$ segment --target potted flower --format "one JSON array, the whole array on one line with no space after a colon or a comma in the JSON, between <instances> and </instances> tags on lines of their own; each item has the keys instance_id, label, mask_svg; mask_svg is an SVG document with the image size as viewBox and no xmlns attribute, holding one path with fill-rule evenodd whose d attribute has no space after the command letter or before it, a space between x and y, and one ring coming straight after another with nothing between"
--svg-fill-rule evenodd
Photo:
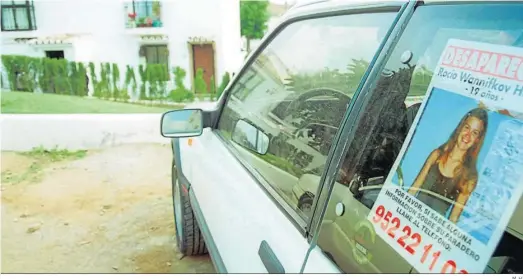
<instances>
[{"instance_id":1,"label":"potted flower","mask_svg":"<svg viewBox=\"0 0 523 279\"><path fill-rule=\"evenodd\" d=\"M147 17L146 20L146 26L148 27L152 27L153 20L151 19L153 18Z\"/></svg>"},{"instance_id":2,"label":"potted flower","mask_svg":"<svg viewBox=\"0 0 523 279\"><path fill-rule=\"evenodd\" d=\"M145 22L145 18L144 17L140 17L139 19L138 17L137 26L140 27L144 27L146 26Z\"/></svg>"},{"instance_id":3,"label":"potted flower","mask_svg":"<svg viewBox=\"0 0 523 279\"><path fill-rule=\"evenodd\" d=\"M155 19L152 24L152 27L162 27L162 24L160 20L159 19Z\"/></svg>"},{"instance_id":4,"label":"potted flower","mask_svg":"<svg viewBox=\"0 0 523 279\"><path fill-rule=\"evenodd\" d=\"M136 13L130 13L128 14L129 22L131 27L134 28L136 27Z\"/></svg>"}]
</instances>

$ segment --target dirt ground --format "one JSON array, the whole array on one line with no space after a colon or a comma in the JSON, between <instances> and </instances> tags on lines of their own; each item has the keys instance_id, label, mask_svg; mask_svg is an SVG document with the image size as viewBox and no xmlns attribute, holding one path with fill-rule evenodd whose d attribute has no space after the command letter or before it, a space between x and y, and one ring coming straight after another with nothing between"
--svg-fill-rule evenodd
<instances>
[{"instance_id":1,"label":"dirt ground","mask_svg":"<svg viewBox=\"0 0 523 279\"><path fill-rule=\"evenodd\" d=\"M32 157L10 152L2 152L1 165L2 173L21 173L34 168L38 177L19 179L2 183L1 212L1 237L1 273L215 273L209 257L186 258L181 259L175 244L170 177L171 150L167 145L143 144L120 146L97 151L90 151L82 158L49 163L37 169Z\"/></svg>"}]
</instances>

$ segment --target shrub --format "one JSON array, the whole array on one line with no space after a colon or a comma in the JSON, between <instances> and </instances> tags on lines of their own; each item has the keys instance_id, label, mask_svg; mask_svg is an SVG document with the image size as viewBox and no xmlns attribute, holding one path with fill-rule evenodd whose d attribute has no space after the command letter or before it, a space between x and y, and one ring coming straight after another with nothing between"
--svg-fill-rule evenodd
<instances>
[{"instance_id":1,"label":"shrub","mask_svg":"<svg viewBox=\"0 0 523 279\"><path fill-rule=\"evenodd\" d=\"M180 67L175 67L173 70L174 77L175 89L171 90L168 97L171 100L175 102L193 101L194 99L194 95L191 91L186 88L185 89L184 80L186 75L186 71Z\"/></svg>"},{"instance_id":2,"label":"shrub","mask_svg":"<svg viewBox=\"0 0 523 279\"><path fill-rule=\"evenodd\" d=\"M160 76L159 87L158 87L161 99L165 99L166 97L166 93L167 83L170 79L170 77L169 70L167 66L163 64L162 64L160 65L159 66L159 73L161 74Z\"/></svg>"},{"instance_id":3,"label":"shrub","mask_svg":"<svg viewBox=\"0 0 523 279\"><path fill-rule=\"evenodd\" d=\"M93 94L96 97L101 97L101 94L100 89L98 85L98 80L94 63L90 61L89 65L90 75L90 79L92 84Z\"/></svg>"},{"instance_id":4,"label":"shrub","mask_svg":"<svg viewBox=\"0 0 523 279\"><path fill-rule=\"evenodd\" d=\"M68 64L67 60L63 59L50 59L52 64L56 71L54 76L55 92L59 94L71 94L71 84L69 78Z\"/></svg>"},{"instance_id":5,"label":"shrub","mask_svg":"<svg viewBox=\"0 0 523 279\"><path fill-rule=\"evenodd\" d=\"M78 79L78 66L76 62L72 61L68 63L69 65L69 70L68 68L69 74L69 79L71 86L72 89L71 92L72 95L79 95L80 93L81 92L77 92L79 80Z\"/></svg>"},{"instance_id":6,"label":"shrub","mask_svg":"<svg viewBox=\"0 0 523 279\"><path fill-rule=\"evenodd\" d=\"M214 76L211 76L210 83L210 90L209 90L211 101L215 99L216 94L215 81Z\"/></svg>"},{"instance_id":7,"label":"shrub","mask_svg":"<svg viewBox=\"0 0 523 279\"><path fill-rule=\"evenodd\" d=\"M204 79L203 74L203 69L199 68L198 68L196 72L195 79L194 78L195 93L199 94L203 94L207 93L207 85Z\"/></svg>"},{"instance_id":8,"label":"shrub","mask_svg":"<svg viewBox=\"0 0 523 279\"><path fill-rule=\"evenodd\" d=\"M15 55L2 55L2 63L4 66L6 71L9 84L11 90L16 90L32 92L38 87L37 81L38 67L40 59L31 57Z\"/></svg>"},{"instance_id":9,"label":"shrub","mask_svg":"<svg viewBox=\"0 0 523 279\"><path fill-rule=\"evenodd\" d=\"M218 88L217 95L216 93L218 99L219 98L227 86L230 81L230 76L228 72L226 72L222 78L220 85Z\"/></svg>"},{"instance_id":10,"label":"shrub","mask_svg":"<svg viewBox=\"0 0 523 279\"><path fill-rule=\"evenodd\" d=\"M76 88L75 92L80 96L87 96L88 94L88 85L87 72L85 67L83 63L80 62L76 65L78 65L77 78Z\"/></svg>"},{"instance_id":11,"label":"shrub","mask_svg":"<svg viewBox=\"0 0 523 279\"><path fill-rule=\"evenodd\" d=\"M55 91L52 77L55 73L53 72L54 70L51 59L47 58L42 58L40 66L40 70L38 79L39 85L42 91L48 93L54 93Z\"/></svg>"},{"instance_id":12,"label":"shrub","mask_svg":"<svg viewBox=\"0 0 523 279\"><path fill-rule=\"evenodd\" d=\"M166 65L162 64L148 64L146 70L146 80L148 81L149 89L149 99L157 100L161 100L165 98L167 82L170 78Z\"/></svg>"},{"instance_id":13,"label":"shrub","mask_svg":"<svg viewBox=\"0 0 523 279\"><path fill-rule=\"evenodd\" d=\"M156 98L157 91L156 86L157 86L156 81L157 74L155 65L151 64L150 64L146 66L146 80L148 83L149 92L148 97L149 100L152 100Z\"/></svg>"},{"instance_id":14,"label":"shrub","mask_svg":"<svg viewBox=\"0 0 523 279\"><path fill-rule=\"evenodd\" d=\"M133 67L128 65L127 66L125 84L126 84L125 89L128 90L130 90L127 88L131 87L131 94L130 94L127 91L124 97L125 101L127 99L129 99L130 95L133 95L136 94L137 86L137 84Z\"/></svg>"},{"instance_id":15,"label":"shrub","mask_svg":"<svg viewBox=\"0 0 523 279\"><path fill-rule=\"evenodd\" d=\"M97 96L105 99L109 99L111 95L110 72L111 74L110 64L108 63L101 63L100 81L98 83L99 90L100 96Z\"/></svg>"},{"instance_id":16,"label":"shrub","mask_svg":"<svg viewBox=\"0 0 523 279\"><path fill-rule=\"evenodd\" d=\"M139 65L139 72L141 80L140 90L139 99L142 100L147 100L148 98L146 93L147 77L147 73L146 69L143 65Z\"/></svg>"},{"instance_id":17,"label":"shrub","mask_svg":"<svg viewBox=\"0 0 523 279\"><path fill-rule=\"evenodd\" d=\"M120 80L120 74L118 66L116 63L113 63L112 66L112 81L113 85L112 90L112 96L113 100L119 99L122 97L120 92L120 88L119 84Z\"/></svg>"}]
</instances>

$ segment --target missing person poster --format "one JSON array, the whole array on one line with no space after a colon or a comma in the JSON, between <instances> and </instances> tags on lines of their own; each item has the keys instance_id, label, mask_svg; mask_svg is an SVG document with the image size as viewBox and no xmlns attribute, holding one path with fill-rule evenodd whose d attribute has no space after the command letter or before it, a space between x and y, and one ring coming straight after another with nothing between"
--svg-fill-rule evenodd
<instances>
[{"instance_id":1,"label":"missing person poster","mask_svg":"<svg viewBox=\"0 0 523 279\"><path fill-rule=\"evenodd\" d=\"M440 58L424 101L398 158L368 217L369 221L374 224L377 234L402 256L420 273L483 273L506 228L523 192L523 48L512 47L458 40L449 40Z\"/></svg>"}]
</instances>

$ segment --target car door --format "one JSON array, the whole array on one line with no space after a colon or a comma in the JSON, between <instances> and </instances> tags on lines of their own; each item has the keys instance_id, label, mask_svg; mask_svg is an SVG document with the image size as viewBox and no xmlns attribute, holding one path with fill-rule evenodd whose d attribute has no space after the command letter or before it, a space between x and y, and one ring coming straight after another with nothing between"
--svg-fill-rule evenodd
<instances>
[{"instance_id":1,"label":"car door","mask_svg":"<svg viewBox=\"0 0 523 279\"><path fill-rule=\"evenodd\" d=\"M308 188L308 192L297 196L293 190L301 177L311 172L317 175L322 175L332 140L323 140L323 147L311 146L315 139L331 135L333 131L322 129L308 133L309 141L303 137L295 138L296 131L307 123L321 123L327 127L339 127L350 100L395 18L400 7L392 4L390 8L373 10L368 7L357 9L304 17L290 21L276 31L253 56L225 92L225 103L215 128L207 128L200 137L191 139L191 146L185 138L180 140L185 147L181 156L184 163L184 171L191 184L213 242L218 252L215 256L220 258L228 272L243 273L285 272L296 273L300 271L309 248L306 236L308 215L303 213L312 209L312 200L308 199L318 188L318 183ZM339 272L327 258L317 259L316 264L322 272Z\"/></svg>"},{"instance_id":2,"label":"car door","mask_svg":"<svg viewBox=\"0 0 523 279\"><path fill-rule=\"evenodd\" d=\"M380 193L384 191L384 182L391 172L408 135L420 126L415 125L415 118L421 115L420 108L427 92L439 58L442 54L448 40L458 39L470 42L489 43L494 45L523 47L522 3L445 3L418 5L410 16L405 18L401 38L386 51L392 54L375 69L381 73L373 79L369 79L354 103L360 109L347 117L338 148L325 175L338 178L324 185L319 199L323 204L318 203L312 224L317 226L311 232L312 252L307 261L303 272L317 272L316 260L325 254L345 273L417 273L416 269L399 253L377 234L376 230L386 229L389 236L396 240L400 233L405 233L404 227L396 231L389 229L394 220L382 218L374 225L371 217L381 213L371 210ZM517 224L512 218L491 260L489 269L503 270L500 263L510 259L513 268L523 259L514 252L522 247L521 234L512 228ZM449 116L455 111L466 109L465 102L441 111L440 119L442 123L455 120ZM415 176L409 174L407 179L400 166L395 174L401 186L408 187ZM418 255L422 254L433 246L418 246ZM392 217L407 213L400 209L392 211ZM428 231L429 222L418 231ZM426 131L435 130L436 135L438 128L428 127ZM441 262L437 270L446 270ZM425 156L418 148L416 152ZM435 200L442 196L434 195ZM450 98L447 103L454 103Z\"/></svg>"}]
</instances>

